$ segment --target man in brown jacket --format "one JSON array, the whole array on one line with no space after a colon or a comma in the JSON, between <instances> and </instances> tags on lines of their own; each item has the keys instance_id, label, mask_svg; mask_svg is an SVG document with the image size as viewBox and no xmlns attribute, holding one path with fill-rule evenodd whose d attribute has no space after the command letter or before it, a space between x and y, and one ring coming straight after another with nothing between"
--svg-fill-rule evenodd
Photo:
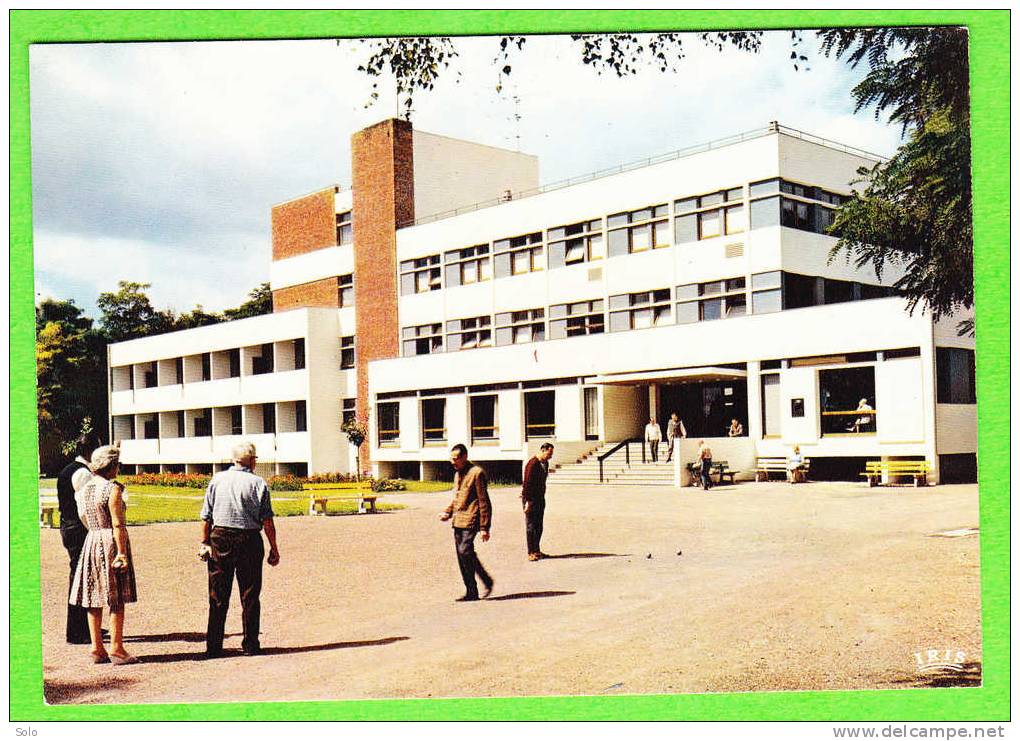
<instances>
[{"instance_id":1,"label":"man in brown jacket","mask_svg":"<svg viewBox=\"0 0 1020 741\"><path fill-rule=\"evenodd\" d=\"M526 535L529 561L536 561L546 556L541 552L540 545L543 530L546 484L548 473L548 462L554 453L554 446L550 443L543 443L536 455L529 460L525 468L521 495L526 522Z\"/></svg>"},{"instance_id":2,"label":"man in brown jacket","mask_svg":"<svg viewBox=\"0 0 1020 741\"><path fill-rule=\"evenodd\" d=\"M478 560L473 541L480 530L483 543L490 538L491 506L487 490L487 476L482 468L469 462L466 445L458 444L451 449L451 462L455 469L454 486L454 498L439 518L444 521L452 519L458 563L466 589L465 595L455 601L475 601L480 598L475 578L476 574L484 585L483 599L491 594L494 581Z\"/></svg>"}]
</instances>

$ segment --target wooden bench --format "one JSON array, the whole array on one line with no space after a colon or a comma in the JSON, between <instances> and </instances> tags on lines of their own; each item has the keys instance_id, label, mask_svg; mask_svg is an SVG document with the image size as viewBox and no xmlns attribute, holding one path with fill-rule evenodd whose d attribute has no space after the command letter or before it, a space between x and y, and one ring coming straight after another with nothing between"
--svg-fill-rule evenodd
<instances>
[{"instance_id":1,"label":"wooden bench","mask_svg":"<svg viewBox=\"0 0 1020 741\"><path fill-rule=\"evenodd\" d=\"M727 461L713 461L712 465L709 472L709 476L717 475L719 485L723 485L725 477L729 477L729 484L735 484L735 476L740 470L729 469ZM695 486L702 485L701 478L701 467L699 463L695 462L687 463L687 469L691 477L691 486Z\"/></svg>"},{"instance_id":2,"label":"wooden bench","mask_svg":"<svg viewBox=\"0 0 1020 741\"><path fill-rule=\"evenodd\" d=\"M865 472L859 474L867 479L869 486L874 487L879 485L884 477L892 478L904 476L913 476L914 487L927 486L927 476L930 469L927 460L890 460L888 461L867 461Z\"/></svg>"},{"instance_id":3,"label":"wooden bench","mask_svg":"<svg viewBox=\"0 0 1020 741\"><path fill-rule=\"evenodd\" d=\"M328 484L304 484L303 489L309 492L309 515L326 515L328 502L332 500L356 500L358 504L358 513L363 514L367 512L376 513L376 501L381 496L369 489L360 489L364 484Z\"/></svg>"},{"instance_id":4,"label":"wooden bench","mask_svg":"<svg viewBox=\"0 0 1020 741\"><path fill-rule=\"evenodd\" d=\"M785 478L789 478L790 475L788 459L783 457L760 457L756 459L755 480L760 482L769 480L769 475L773 473L779 473ZM800 471L794 474L792 483L806 482L811 460L804 458Z\"/></svg>"},{"instance_id":5,"label":"wooden bench","mask_svg":"<svg viewBox=\"0 0 1020 741\"><path fill-rule=\"evenodd\" d=\"M46 525L51 528L57 527L55 520L58 509L58 500L53 497L40 497L40 526Z\"/></svg>"}]
</instances>

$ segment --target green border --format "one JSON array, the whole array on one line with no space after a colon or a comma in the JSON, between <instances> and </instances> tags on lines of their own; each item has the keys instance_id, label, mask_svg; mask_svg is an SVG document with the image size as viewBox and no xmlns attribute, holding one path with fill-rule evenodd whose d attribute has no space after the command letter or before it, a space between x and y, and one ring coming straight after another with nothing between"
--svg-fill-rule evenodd
<instances>
[{"instance_id":1,"label":"green border","mask_svg":"<svg viewBox=\"0 0 1020 741\"><path fill-rule=\"evenodd\" d=\"M1009 11L301 11L14 11L10 12L11 333L10 720L261 720L536 719L1009 720L1009 282L1009 70ZM655 696L308 702L90 706L46 706L42 699L40 588L37 512L37 430L35 420L34 337L28 50L30 43L259 38L296 38L442 34L449 35L755 27L778 28L934 24L968 25L971 37L975 268L977 320L983 630L983 686L979 688Z\"/></svg>"}]
</instances>

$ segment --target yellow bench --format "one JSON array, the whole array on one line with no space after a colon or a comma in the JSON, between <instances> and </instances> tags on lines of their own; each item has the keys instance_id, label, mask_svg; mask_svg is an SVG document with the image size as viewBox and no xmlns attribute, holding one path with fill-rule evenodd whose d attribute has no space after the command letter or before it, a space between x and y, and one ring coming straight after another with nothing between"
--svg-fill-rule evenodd
<instances>
[{"instance_id":1,"label":"yellow bench","mask_svg":"<svg viewBox=\"0 0 1020 741\"><path fill-rule=\"evenodd\" d=\"M927 486L927 476L930 470L928 462L924 460L891 460L889 461L867 461L865 472L859 474L867 479L869 486L874 487L879 485L882 479L887 476L891 478L903 476L913 476L914 487Z\"/></svg>"},{"instance_id":2,"label":"yellow bench","mask_svg":"<svg viewBox=\"0 0 1020 741\"><path fill-rule=\"evenodd\" d=\"M55 520L58 509L58 502L56 498L46 497L40 498L40 526L46 525L51 528L58 527Z\"/></svg>"},{"instance_id":3,"label":"yellow bench","mask_svg":"<svg viewBox=\"0 0 1020 741\"><path fill-rule=\"evenodd\" d=\"M376 512L376 502L380 495L368 489L364 489L365 483L324 483L322 484L304 484L303 490L309 492L309 515L326 515L328 502L332 500L358 500L358 513Z\"/></svg>"}]
</instances>

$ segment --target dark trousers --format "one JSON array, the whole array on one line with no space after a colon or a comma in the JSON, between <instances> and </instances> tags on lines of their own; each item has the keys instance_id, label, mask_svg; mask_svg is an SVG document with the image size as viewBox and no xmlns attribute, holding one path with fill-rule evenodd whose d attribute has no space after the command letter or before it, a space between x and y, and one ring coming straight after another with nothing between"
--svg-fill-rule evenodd
<instances>
[{"instance_id":1,"label":"dark trousers","mask_svg":"<svg viewBox=\"0 0 1020 741\"><path fill-rule=\"evenodd\" d=\"M70 572L69 581L68 596L72 587L75 573L88 530L81 523L68 527L60 527L63 545L68 552ZM80 606L68 604L67 608L66 631L66 642L74 644L87 644L91 642L87 619L87 610Z\"/></svg>"},{"instance_id":2,"label":"dark trousers","mask_svg":"<svg viewBox=\"0 0 1020 741\"><path fill-rule=\"evenodd\" d=\"M463 528L454 528L454 536L459 567L465 586L467 596L478 597L478 590L475 578L476 575L488 589L494 581L479 561L474 546L474 540L478 531L473 529Z\"/></svg>"},{"instance_id":3,"label":"dark trousers","mask_svg":"<svg viewBox=\"0 0 1020 741\"><path fill-rule=\"evenodd\" d=\"M647 442L649 448L651 460L653 462L658 462L658 455L659 441L652 440Z\"/></svg>"},{"instance_id":4,"label":"dark trousers","mask_svg":"<svg viewBox=\"0 0 1020 741\"><path fill-rule=\"evenodd\" d=\"M526 535L528 554L541 553L540 542L543 531L545 503L544 499L540 500L532 500L530 507L530 511L525 513L526 525Z\"/></svg>"},{"instance_id":5,"label":"dark trousers","mask_svg":"<svg viewBox=\"0 0 1020 741\"><path fill-rule=\"evenodd\" d=\"M710 476L710 472L712 464L712 459L703 459L701 462L701 475L703 486L705 490L711 488L712 484Z\"/></svg>"},{"instance_id":6,"label":"dark trousers","mask_svg":"<svg viewBox=\"0 0 1020 741\"><path fill-rule=\"evenodd\" d=\"M260 531L218 527L213 527L210 539L212 554L208 562L209 588L209 613L207 633L207 653L215 655L222 651L225 623L228 611L233 582L236 573L242 607L242 620L244 636L242 647L246 652L259 650L260 602L264 548Z\"/></svg>"}]
</instances>

